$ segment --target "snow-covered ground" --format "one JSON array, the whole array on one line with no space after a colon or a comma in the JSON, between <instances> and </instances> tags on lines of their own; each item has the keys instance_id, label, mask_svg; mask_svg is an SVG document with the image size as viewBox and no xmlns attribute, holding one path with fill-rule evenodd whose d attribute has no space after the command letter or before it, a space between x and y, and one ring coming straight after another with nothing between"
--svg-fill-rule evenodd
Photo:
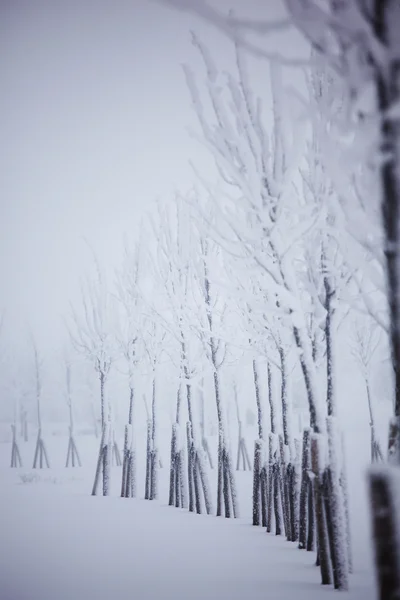
<instances>
[{"instance_id":1,"label":"snow-covered ground","mask_svg":"<svg viewBox=\"0 0 400 600\"><path fill-rule=\"evenodd\" d=\"M121 468L113 467L112 497L90 497L98 442L91 436L81 436L77 439L84 467L73 469L64 469L67 441L66 437L49 437L48 442L51 466L49 470L9 469L10 443L0 443L0 597L5 600L169 600L245 600L316 600L333 597L339 593L320 585L319 570L314 566L315 554L297 550L296 546L250 525L251 473L238 473L238 485L242 518L235 521L221 518L193 515L184 510L168 507L168 463L160 472L160 502L143 501L144 476L143 465L138 463L138 500L118 498ZM355 572L351 579L351 591L341 596L353 600L373 600L375 593L368 539L368 526L364 500L351 511L357 516L353 524L353 538L355 550ZM20 444L24 464L30 467L33 456L33 443Z\"/></svg>"}]
</instances>

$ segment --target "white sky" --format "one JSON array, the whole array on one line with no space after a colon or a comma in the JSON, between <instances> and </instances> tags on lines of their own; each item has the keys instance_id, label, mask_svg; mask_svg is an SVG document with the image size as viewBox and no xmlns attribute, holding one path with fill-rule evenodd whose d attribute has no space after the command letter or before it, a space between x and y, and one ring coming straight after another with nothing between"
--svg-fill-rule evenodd
<instances>
[{"instance_id":1,"label":"white sky","mask_svg":"<svg viewBox=\"0 0 400 600\"><path fill-rule=\"evenodd\" d=\"M6 327L13 337L24 337L29 324L42 347L56 346L65 332L61 316L67 314L70 300L79 301L78 282L91 259L83 238L88 239L106 266L118 264L123 233L133 234L141 215L156 196L167 197L175 188L186 189L193 179L187 160L193 157L202 169L208 166L196 142L190 139L186 127L195 124L180 65L184 62L196 65L197 56L190 43L189 29L196 29L218 62L229 63L230 45L222 35L192 16L172 11L147 0L69 0L1 0L0 5L0 74L3 92L0 96L0 187L1 197L0 232L0 271L1 291L0 306L6 309ZM246 10L257 11L265 2L254 0L245 3ZM236 2L223 0L216 5L227 8Z\"/></svg>"}]
</instances>

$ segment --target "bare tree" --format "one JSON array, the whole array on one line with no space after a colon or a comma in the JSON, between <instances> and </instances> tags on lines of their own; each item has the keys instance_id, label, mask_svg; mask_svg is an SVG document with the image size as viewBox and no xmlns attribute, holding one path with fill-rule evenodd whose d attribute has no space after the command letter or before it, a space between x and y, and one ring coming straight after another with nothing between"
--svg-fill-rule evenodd
<instances>
[{"instance_id":1,"label":"bare tree","mask_svg":"<svg viewBox=\"0 0 400 600\"><path fill-rule=\"evenodd\" d=\"M11 425L12 435L11 457L10 466L13 468L23 467L18 440L19 436L18 427L21 412L20 401L21 387L19 382L20 380L19 374L16 370L14 358L9 355L5 357L1 355L0 360L0 365L5 367L11 374L11 380L9 385L7 386L9 391L14 397L14 419ZM24 429L22 429L21 436L24 436ZM1 321L0 323L0 335L1 333Z\"/></svg>"},{"instance_id":2,"label":"bare tree","mask_svg":"<svg viewBox=\"0 0 400 600\"><path fill-rule=\"evenodd\" d=\"M41 468L45 467L50 468L47 450L42 435L42 409L41 405L42 397L42 372L43 362L41 358L34 338L31 335L31 342L33 351L34 359L35 388L36 394L37 420L38 428L38 432L36 445L33 464L33 468Z\"/></svg>"},{"instance_id":3,"label":"bare tree","mask_svg":"<svg viewBox=\"0 0 400 600\"><path fill-rule=\"evenodd\" d=\"M158 322L153 318L148 317L144 324L144 343L151 374L151 418L148 414L147 433L146 477L146 488L145 499L152 500L158 499L158 472L160 463L160 459L158 443L158 385L157 387L159 366L164 352L164 341L166 338L166 332Z\"/></svg>"},{"instance_id":4,"label":"bare tree","mask_svg":"<svg viewBox=\"0 0 400 600\"><path fill-rule=\"evenodd\" d=\"M201 490L206 512L210 513L212 509L211 496L202 446L198 442L197 422L195 420L193 382L200 374L202 367L202 347L193 330L196 320L197 309L193 299L195 280L193 274L193 228L187 204L181 196L177 195L168 207L158 206L157 223L152 223L157 243L155 256L153 262L153 274L159 291L157 298L161 308L156 306L152 309L165 329L169 332L171 342L170 357L176 366L179 379L176 412L176 420L173 426L171 441L171 456L174 455L171 471L170 492L170 504L180 505L185 494L181 492L185 486L182 477L183 453L177 442L183 437L179 432L179 419L183 390L186 396L188 420L186 428L188 455L187 473L189 498L189 511L201 512L202 508ZM172 446L176 447L173 453Z\"/></svg>"},{"instance_id":5,"label":"bare tree","mask_svg":"<svg viewBox=\"0 0 400 600\"><path fill-rule=\"evenodd\" d=\"M321 219L321 211L304 204L293 187L292 180L299 167L302 145L302 137L297 133L299 140L292 148L289 139L297 134L285 131L283 112L284 106L281 74L277 64L271 65L271 80L273 95L274 123L272 135L268 136L261 119L260 104L252 96L248 81L243 57L236 46L238 77L228 76L227 85L228 101L220 91L221 75L202 43L193 35L193 42L203 59L207 75L207 92L213 111L214 120L211 125L206 120L201 97L192 72L186 66L185 71L187 83L204 138L214 157L218 171L228 190L218 194L218 213L230 231L230 235L219 233L222 244L229 245L232 251L247 264L260 269L264 274L268 292L266 299L271 310L278 310L281 319L288 323L297 348L308 399L311 426L314 432L311 446L320 558L322 583L331 584L331 562L336 587L347 589L347 575L346 558L339 564L335 559L339 539L342 548L346 548L342 533L342 519L325 519L325 511L342 508L343 500L336 476L340 469L325 462L322 440L334 427L327 428L327 403L320 392L314 358L314 345L309 333L308 318L309 296L298 276L296 254L303 255L303 240ZM281 481L281 497L286 498L284 516L286 530L291 531L289 504L284 482ZM325 502L324 490L329 472L335 474L335 481L330 482L333 508ZM285 439L280 444L281 463L285 463ZM331 451L328 460L338 460L338 453ZM327 527L330 523L335 523L330 533ZM297 535L295 526L289 536Z\"/></svg>"},{"instance_id":6,"label":"bare tree","mask_svg":"<svg viewBox=\"0 0 400 600\"><path fill-rule=\"evenodd\" d=\"M238 446L237 450L236 471L240 470L240 465L242 462L242 467L244 471L248 470L252 470L252 468L246 444L246 441L243 434L243 423L240 412L240 407L238 399L238 394L236 382L234 384L234 396L238 425Z\"/></svg>"},{"instance_id":7,"label":"bare tree","mask_svg":"<svg viewBox=\"0 0 400 600\"><path fill-rule=\"evenodd\" d=\"M109 495L110 468L113 444L113 434L110 420L111 416L110 407L106 408L105 388L111 367L116 356L114 333L115 320L114 301L107 287L105 277L96 258L94 259L95 272L92 278L87 278L81 288L83 313L80 315L73 307L72 312L72 322L74 330L70 332L72 342L76 350L91 362L99 378L102 433L97 469L92 494L96 495L100 481L100 476L102 472L103 495Z\"/></svg>"},{"instance_id":8,"label":"bare tree","mask_svg":"<svg viewBox=\"0 0 400 600\"><path fill-rule=\"evenodd\" d=\"M122 315L120 328L119 343L128 368L129 400L128 419L125 429L122 476L121 497L136 497L136 452L133 431L134 424L135 394L135 382L138 365L143 353L142 334L141 296L140 285L141 263L141 249L139 240L131 251L126 244L121 272L117 272L117 292L122 310Z\"/></svg>"},{"instance_id":9,"label":"bare tree","mask_svg":"<svg viewBox=\"0 0 400 600\"><path fill-rule=\"evenodd\" d=\"M220 378L220 370L224 363L227 353L227 344L223 338L221 330L227 306L223 299L219 298L217 291L213 285L210 274L211 263L215 264L218 260L218 250L212 240L200 233L200 256L198 276L205 316L202 331L202 336L205 352L212 369L218 424L218 458L217 463L218 473L217 496L217 516L222 516L224 510L225 517L238 517L239 512L234 471L228 437L225 412L225 407L223 402Z\"/></svg>"},{"instance_id":10,"label":"bare tree","mask_svg":"<svg viewBox=\"0 0 400 600\"><path fill-rule=\"evenodd\" d=\"M73 466L71 467L81 466L81 459L76 445L74 431L74 414L73 409L72 388L71 384L72 368L70 360L67 355L65 359L66 393L67 403L69 411L69 438L66 462L66 467Z\"/></svg>"},{"instance_id":11,"label":"bare tree","mask_svg":"<svg viewBox=\"0 0 400 600\"><path fill-rule=\"evenodd\" d=\"M399 308L400 264L400 248L398 223L400 210L400 172L399 165L400 113L398 109L400 98L399 70L400 54L398 31L400 24L400 6L397 0L328 0L286 1L287 15L275 22L267 19L254 20L231 17L226 18L203 1L194 3L188 0L168 0L171 5L194 12L212 22L252 53L270 59L286 62L278 53L267 52L254 41L254 35L262 38L271 31L285 30L293 25L300 29L315 50L345 82L346 92L351 102L353 121L365 134L363 145L364 156L369 155L372 170L379 189L389 313L391 350L395 379L394 417L389 438L390 454L396 464L400 463L400 312ZM400 478L396 471L375 472L370 478L376 553L379 577L380 598L394 598L400 585L400 570L396 561L399 551L392 535L387 535L398 520L394 513L395 502L392 497L392 480ZM357 111L357 101L371 83L375 93L375 103L366 115ZM300 61L285 60L292 65ZM253 34L250 40L246 35L249 31Z\"/></svg>"},{"instance_id":12,"label":"bare tree","mask_svg":"<svg viewBox=\"0 0 400 600\"><path fill-rule=\"evenodd\" d=\"M355 322L353 335L354 339L351 350L353 356L356 360L361 372L364 381L365 389L368 405L370 424L371 446L371 462L383 461L383 454L377 436L373 405L370 379L373 368L373 362L376 357L376 354L381 344L382 334L377 325L372 322L362 322L359 320Z\"/></svg>"}]
</instances>

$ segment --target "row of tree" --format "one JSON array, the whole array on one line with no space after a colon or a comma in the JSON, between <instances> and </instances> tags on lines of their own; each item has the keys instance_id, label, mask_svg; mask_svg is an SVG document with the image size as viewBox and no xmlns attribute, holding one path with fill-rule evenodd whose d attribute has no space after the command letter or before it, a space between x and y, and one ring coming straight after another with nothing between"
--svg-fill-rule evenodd
<instances>
[{"instance_id":1,"label":"row of tree","mask_svg":"<svg viewBox=\"0 0 400 600\"><path fill-rule=\"evenodd\" d=\"M331 239L339 243L339 259L345 266L367 310L388 335L394 376L394 413L389 438L389 455L396 467L372 470L370 474L372 517L380 599L395 598L400 587L398 532L398 498L400 443L400 327L399 316L400 246L399 239L400 177L400 69L400 46L399 42L400 6L398 0L284 0L285 13L280 20L238 18L231 14L227 17L215 10L204 0L194 3L189 0L167 0L169 4L184 10L191 10L214 24L243 49L270 61L296 65L304 63L296 57L284 59L285 52L269 52L261 42L272 32L285 32L295 25L309 42L314 58L309 64L313 90L309 120L312 125L311 175L304 180L308 190L322 207L326 225L319 252L325 297L326 364L331 371L333 354L329 349L332 330L331 319L338 301L337 294L342 277L338 277L336 254ZM324 435L321 407L315 410L310 354L310 344L300 330L297 337L305 365L303 370L309 392L311 423L314 431ZM263 219L255 244L263 244L266 238L271 238L270 251L279 267L279 277L273 281L293 294L292 280L285 286L287 271L279 259L279 244L275 243L275 221L269 229ZM335 405L331 402L333 378L327 373L327 411L330 419L335 413ZM253 190L242 188L236 207L249 204ZM249 115L252 123L258 124L258 110ZM316 76L315 67L317 56L323 68ZM241 172L247 185L250 170ZM256 180L262 181L263 170L258 169ZM285 188L279 180L278 197ZM213 136L214 130L205 131L205 137ZM288 302L288 310L296 316L296 312ZM327 85L334 90L333 94L327 93ZM296 215L301 214L301 207L296 206ZM208 71L210 81L216 72ZM223 148L219 138L218 153ZM252 154L254 146L250 141L249 148ZM263 189L255 191L262 197ZM272 188L272 197L278 194ZM233 147L225 146L229 153Z\"/></svg>"},{"instance_id":2,"label":"row of tree","mask_svg":"<svg viewBox=\"0 0 400 600\"><path fill-rule=\"evenodd\" d=\"M272 115L263 114L262 100L253 94L241 46L235 43L236 73L221 73L201 41L193 34L193 42L205 66L202 88L188 65L183 70L200 127L201 137L215 160L218 183L207 182L199 173L199 187L166 203L160 203L143 226L143 234L132 250L127 248L113 293L107 288L104 274L97 264L95 277L85 284L82 315L74 311L71 333L76 348L91 360L99 378L102 426L103 432L94 493L102 471L103 493L107 495L112 434L112 417L106 404L105 386L112 365L122 353L128 367L129 392L123 460L122 496L132 496L135 485L135 443L132 433L136 399L135 384L139 366L146 360L152 372L152 401L147 424L146 498L157 498L157 471L159 464L157 409L161 363L170 360L176 387L176 416L171 435L170 504L210 513L213 507L207 473L207 443L193 404L193 391L206 376L212 380L218 426L216 515L239 516L234 469L226 418L226 400L222 394L221 373L227 364L239 363L243 356L251 357L259 433L254 447L253 522L299 543L300 548L317 549L323 583L347 590L351 565L345 464L337 400L339 327L361 311L369 316L369 331L386 328L378 227L350 231L349 220L373 221L378 208L372 179L363 162L351 160L355 145L346 125L351 102L339 78L317 60L307 74L309 125L290 121L280 65L271 64ZM302 433L294 426L290 387L295 369L302 373L310 420ZM375 343L361 334L356 350L364 368L368 393L368 363ZM371 452L374 460L382 456L375 433L371 398L368 394L371 415ZM268 407L262 399L260 376L268 380ZM182 399L186 400L186 427L182 427ZM249 462L243 442L239 441L245 464ZM279 379L279 397L274 392L273 378Z\"/></svg>"},{"instance_id":3,"label":"row of tree","mask_svg":"<svg viewBox=\"0 0 400 600\"><path fill-rule=\"evenodd\" d=\"M397 2L329 1L323 9L318 2L287 2L290 18L278 27L295 22L311 41L314 56L306 72L307 95L300 106L307 119L293 120L280 65L272 60L269 66L273 110L268 113L252 88L243 47L265 55L244 36L248 29L262 36L275 24L220 18L201 3L203 14L233 36L236 64L235 73L221 72L202 42L193 34L193 43L205 67L201 79L186 65L183 71L199 127L198 137L214 159L217 174L212 183L198 172L198 187L162 205L150 216L134 249L127 249L114 289L110 291L100 266L83 288L83 311L75 310L70 328L74 346L90 360L99 378L102 434L94 493L102 476L104 494L109 493L109 463L113 445L112 412L106 401L105 387L113 365L122 354L127 362L129 387L121 489L121 496L135 495L135 441L132 434L137 398L135 383L139 367L146 361L152 373L152 400L147 422L146 498L156 498L159 455L157 432L161 365L168 359L176 391L176 411L171 433L170 504L210 513L214 509L208 479L211 455L192 397L203 379L212 381L218 427L216 515L238 516L237 493L221 378L225 368L250 356L258 418L258 436L254 448L253 477L253 522L299 543L299 548L316 549L323 583L347 590L351 562L346 473L338 406L339 358L342 326L363 313L365 320L355 350L363 368L371 422L371 460L385 458L376 436L368 371L380 337L388 339L395 376L395 414L389 444L390 456L397 461L400 430L398 293L399 122L398 49L395 26L399 24L400 12ZM380 469L370 475L381 598L394 598L400 577L396 561L396 542L394 482L398 473ZM301 373L309 420L301 433L294 424L291 387L295 371ZM365 100L363 93L371 81L376 93L372 102ZM268 381L268 403L264 402L259 381ZM240 433L239 447L244 464L250 464Z\"/></svg>"}]
</instances>

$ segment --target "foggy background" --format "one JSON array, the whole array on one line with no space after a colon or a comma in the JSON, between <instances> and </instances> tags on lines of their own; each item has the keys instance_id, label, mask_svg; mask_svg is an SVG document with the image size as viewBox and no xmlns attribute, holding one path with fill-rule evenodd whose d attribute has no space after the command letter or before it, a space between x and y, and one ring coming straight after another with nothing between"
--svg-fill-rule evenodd
<instances>
[{"instance_id":1,"label":"foggy background","mask_svg":"<svg viewBox=\"0 0 400 600\"><path fill-rule=\"evenodd\" d=\"M156 197L168 198L175 189L186 190L196 180L187 162L192 158L201 172L212 169L210 159L186 129L196 127L180 64L187 62L195 69L199 59L190 42L190 30L195 29L220 65L232 66L232 50L230 42L212 27L189 14L176 12L161 4L145 0L92 1L73 0L67 3L60 0L0 0L0 77L3 85L0 100L0 188L1 194L0 245L1 310L5 310L4 336L12 336L13 343L25 343L28 327L32 330L42 348L52 349L67 337L62 317L68 315L70 301L79 303L79 280L93 264L86 238L106 268L118 265L123 235L134 236L141 216ZM247 16L256 15L263 2L223 1L213 3L220 9L242 8ZM251 61L261 83L265 77L264 96L268 96L267 63ZM295 33L286 39L298 51L300 35ZM280 2L276 1L271 17L283 10Z\"/></svg>"}]
</instances>

